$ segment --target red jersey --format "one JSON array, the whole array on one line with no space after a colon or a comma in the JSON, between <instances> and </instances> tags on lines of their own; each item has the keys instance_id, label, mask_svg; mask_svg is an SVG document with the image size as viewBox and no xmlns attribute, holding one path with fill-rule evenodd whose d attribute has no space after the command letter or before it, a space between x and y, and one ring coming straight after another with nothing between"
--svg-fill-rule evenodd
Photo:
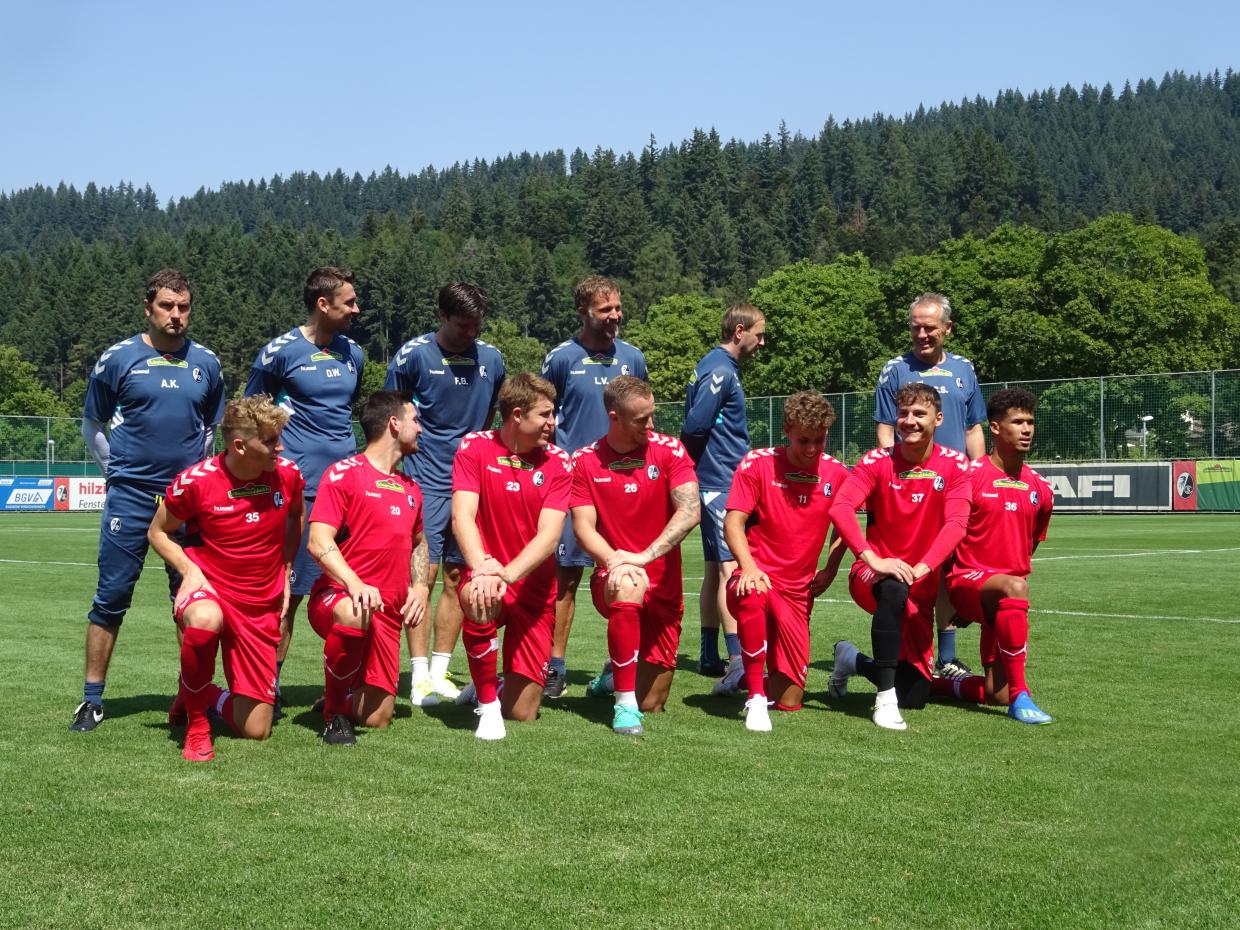
<instances>
[{"instance_id":1,"label":"red jersey","mask_svg":"<svg viewBox=\"0 0 1240 930\"><path fill-rule=\"evenodd\" d=\"M845 542L857 556L868 547L884 558L897 558L912 566L924 561L932 570L948 557L964 535L968 517L971 487L968 476L969 461L962 453L937 444L924 464L908 463L900 453L900 447L872 449L855 466L831 510L831 518ZM863 539L855 511L864 508L870 513Z\"/></svg>"},{"instance_id":2,"label":"red jersey","mask_svg":"<svg viewBox=\"0 0 1240 930\"><path fill-rule=\"evenodd\" d=\"M262 607L282 598L285 582L283 552L288 508L302 499L304 480L296 465L281 456L275 469L247 482L236 477L227 469L222 453L181 472L165 490L165 507L170 514L192 525L196 539L185 548L186 554L202 571L213 588L223 599Z\"/></svg>"},{"instance_id":3,"label":"red jersey","mask_svg":"<svg viewBox=\"0 0 1240 930\"><path fill-rule=\"evenodd\" d=\"M735 475L727 501L727 508L751 515L746 536L754 560L780 592L799 596L808 592L829 528L828 511L849 475L845 466L830 455L821 455L814 470L809 472L793 467L787 458L787 447L753 449L742 461Z\"/></svg>"},{"instance_id":4,"label":"red jersey","mask_svg":"<svg viewBox=\"0 0 1240 930\"><path fill-rule=\"evenodd\" d=\"M659 536L676 509L670 490L686 484L697 484L696 469L679 439L652 431L647 433L649 444L625 454L616 453L603 438L581 449L573 455L573 474L570 507L593 506L597 512L596 528L612 547L633 552L641 552ZM678 587L681 583L681 554L679 545L645 567L652 588L664 579Z\"/></svg>"},{"instance_id":5,"label":"red jersey","mask_svg":"<svg viewBox=\"0 0 1240 930\"><path fill-rule=\"evenodd\" d=\"M1034 543L1045 539L1053 507L1053 493L1049 484L1028 465L1023 465L1018 479L1013 479L986 456L973 462L967 475L972 487L972 504L965 537L956 550L956 561L953 573L975 570L1025 577L1029 574Z\"/></svg>"},{"instance_id":6,"label":"red jersey","mask_svg":"<svg viewBox=\"0 0 1240 930\"><path fill-rule=\"evenodd\" d=\"M356 455L335 463L324 473L309 521L328 524L338 530L337 541L342 557L363 582L378 588L386 604L403 604L412 577L410 565L414 537L422 531L422 493L417 483L400 472L389 474L379 471L365 455ZM325 572L315 583L314 594L335 582Z\"/></svg>"},{"instance_id":7,"label":"red jersey","mask_svg":"<svg viewBox=\"0 0 1240 930\"><path fill-rule=\"evenodd\" d=\"M498 430L468 433L461 441L453 461L452 491L469 491L479 495L476 522L485 550L503 564L509 563L537 533L539 515L544 508L567 512L571 478L571 463L567 453L553 445L519 454L511 452L502 442ZM549 576L554 583L555 559L549 556L547 561L532 573L527 580Z\"/></svg>"}]
</instances>

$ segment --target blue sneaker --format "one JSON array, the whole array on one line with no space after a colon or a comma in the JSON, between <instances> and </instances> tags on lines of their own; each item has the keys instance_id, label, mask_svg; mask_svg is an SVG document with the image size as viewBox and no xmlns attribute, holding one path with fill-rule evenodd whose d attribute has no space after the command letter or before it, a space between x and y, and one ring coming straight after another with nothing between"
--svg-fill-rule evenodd
<instances>
[{"instance_id":1,"label":"blue sneaker","mask_svg":"<svg viewBox=\"0 0 1240 930\"><path fill-rule=\"evenodd\" d=\"M643 735L644 729L642 724L643 714L637 707L623 704L616 704L614 708L613 729L615 733L626 735Z\"/></svg>"},{"instance_id":2,"label":"blue sneaker","mask_svg":"<svg viewBox=\"0 0 1240 930\"><path fill-rule=\"evenodd\" d=\"M593 678L588 684L586 688L586 692L590 697L599 698L609 698L613 696L614 692L614 678L612 673L609 668L605 668L603 672Z\"/></svg>"},{"instance_id":3,"label":"blue sneaker","mask_svg":"<svg viewBox=\"0 0 1240 930\"><path fill-rule=\"evenodd\" d=\"M1027 692L1022 692L1010 705L1007 712L1008 716L1019 722L1027 724L1048 724L1053 722L1053 718L1038 707Z\"/></svg>"}]
</instances>

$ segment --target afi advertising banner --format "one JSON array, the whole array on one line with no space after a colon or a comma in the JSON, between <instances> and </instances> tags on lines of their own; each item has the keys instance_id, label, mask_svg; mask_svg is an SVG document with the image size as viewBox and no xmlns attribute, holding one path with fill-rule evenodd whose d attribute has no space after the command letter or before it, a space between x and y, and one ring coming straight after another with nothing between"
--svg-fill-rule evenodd
<instances>
[{"instance_id":1,"label":"afi advertising banner","mask_svg":"<svg viewBox=\"0 0 1240 930\"><path fill-rule=\"evenodd\" d=\"M1051 485L1055 495L1055 511L1170 511L1172 507L1172 462L1142 462L1141 463L1041 464L1032 465Z\"/></svg>"}]
</instances>

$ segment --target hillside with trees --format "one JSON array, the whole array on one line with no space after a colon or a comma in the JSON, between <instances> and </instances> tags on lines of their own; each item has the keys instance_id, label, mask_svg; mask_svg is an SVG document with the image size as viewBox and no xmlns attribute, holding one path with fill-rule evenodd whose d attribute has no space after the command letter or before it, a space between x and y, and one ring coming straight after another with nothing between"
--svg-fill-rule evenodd
<instances>
[{"instance_id":1,"label":"hillside with trees","mask_svg":"<svg viewBox=\"0 0 1240 930\"><path fill-rule=\"evenodd\" d=\"M364 313L354 334L378 366L407 338L434 326L434 293L446 280L471 279L487 289L493 309L487 333L521 369L575 328L570 289L590 271L621 280L630 336L650 353L661 397L680 396L687 371L724 303L748 296L771 314L772 350L745 375L749 391L782 393L802 385L834 390L866 386L880 363L904 345L903 310L914 293L939 288L958 306L958 345L975 360L982 379L1052 377L1240 365L1240 73L1191 76L1177 73L1131 85L1012 91L892 117L827 122L815 137L780 130L755 142L727 141L705 129L674 145L651 142L639 153L525 153L404 175L390 169L368 176L305 174L231 183L162 205L153 190L131 186L34 188L0 195L0 271L11 286L0 311L0 344L16 347L37 387L22 396L55 399L58 409L78 408L91 363L102 348L139 327L141 283L159 265L180 266L195 284L194 335L218 351L235 388L262 342L304 317L298 298L304 273L315 264L344 263L357 270Z\"/></svg>"}]
</instances>

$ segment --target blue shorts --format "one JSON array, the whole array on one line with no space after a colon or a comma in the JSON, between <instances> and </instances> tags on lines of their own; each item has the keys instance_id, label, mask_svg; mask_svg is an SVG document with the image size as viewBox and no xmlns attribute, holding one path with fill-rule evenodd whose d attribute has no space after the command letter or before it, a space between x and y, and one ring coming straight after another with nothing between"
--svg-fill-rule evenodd
<instances>
[{"instance_id":1,"label":"blue shorts","mask_svg":"<svg viewBox=\"0 0 1240 930\"><path fill-rule=\"evenodd\" d=\"M428 548L429 563L436 566L442 561L450 564L465 565L465 560L452 534L451 521L451 495L435 495L423 493L423 529Z\"/></svg>"},{"instance_id":2,"label":"blue shorts","mask_svg":"<svg viewBox=\"0 0 1240 930\"><path fill-rule=\"evenodd\" d=\"M560 542L556 551L556 557L557 565L561 567L588 567L594 565L593 560L577 543L572 526L571 512L564 524Z\"/></svg>"},{"instance_id":3,"label":"blue shorts","mask_svg":"<svg viewBox=\"0 0 1240 930\"><path fill-rule=\"evenodd\" d=\"M306 516L306 525L293 561L290 579L290 591L292 595L305 597L310 594L315 581L322 575L322 569L318 562L308 551L308 543L310 532L309 519L313 509L315 496L304 496L304 512Z\"/></svg>"},{"instance_id":4,"label":"blue shorts","mask_svg":"<svg viewBox=\"0 0 1240 930\"><path fill-rule=\"evenodd\" d=\"M723 562L734 561L734 557L724 540L723 529L728 490L712 490L700 489L701 519L700 528L703 545L704 559L709 562Z\"/></svg>"},{"instance_id":5,"label":"blue shorts","mask_svg":"<svg viewBox=\"0 0 1240 930\"><path fill-rule=\"evenodd\" d=\"M147 531L161 501L164 488L118 481L108 482L102 514L98 552L98 585L87 619L93 624L108 627L119 627L131 603L135 586L141 573L148 549ZM173 599L181 583L181 575L165 565L169 583L169 597Z\"/></svg>"}]
</instances>

